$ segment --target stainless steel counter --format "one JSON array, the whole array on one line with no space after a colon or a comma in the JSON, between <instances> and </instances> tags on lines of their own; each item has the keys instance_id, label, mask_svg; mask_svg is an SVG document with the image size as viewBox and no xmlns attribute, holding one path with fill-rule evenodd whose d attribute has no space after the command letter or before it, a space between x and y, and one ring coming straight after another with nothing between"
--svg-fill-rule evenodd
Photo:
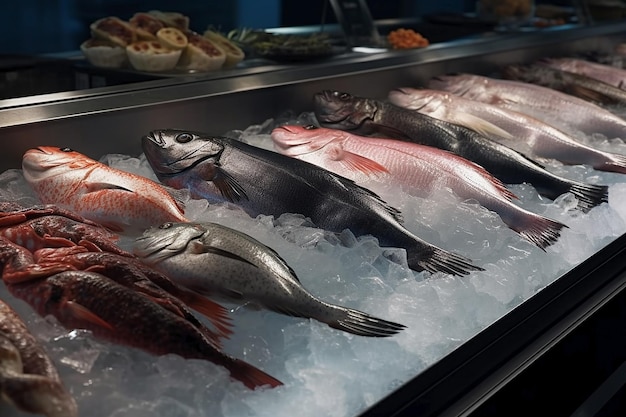
<instances>
[{"instance_id":1,"label":"stainless steel counter","mask_svg":"<svg viewBox=\"0 0 626 417\"><path fill-rule=\"evenodd\" d=\"M438 74L461 71L487 73L506 63L528 61L541 56L567 55L581 51L609 51L620 40L620 24L587 27L566 26L539 31L509 34L493 33L474 38L437 44L422 50L380 52L371 54L354 52L343 54L331 60L305 64L284 64L240 69L199 77L176 77L117 86L42 95L0 101L0 129L5 150L0 157L0 168L19 167L22 153L28 148L42 144L69 146L95 157L114 152L134 155L140 152L139 137L151 129L165 127L182 127L220 134L233 129L240 129L278 115L285 110L300 111L311 110L311 95L323 89L334 89L375 97L384 97L389 89L402 85L420 86L429 78Z\"/></svg>"}]
</instances>

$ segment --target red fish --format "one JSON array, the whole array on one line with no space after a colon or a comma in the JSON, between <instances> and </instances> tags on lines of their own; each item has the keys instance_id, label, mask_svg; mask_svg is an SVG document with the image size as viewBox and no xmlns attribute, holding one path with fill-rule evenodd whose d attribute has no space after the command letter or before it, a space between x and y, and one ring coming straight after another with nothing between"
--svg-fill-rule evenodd
<instances>
[{"instance_id":1,"label":"red fish","mask_svg":"<svg viewBox=\"0 0 626 417\"><path fill-rule=\"evenodd\" d=\"M26 180L44 203L55 204L66 207L84 217L97 222L115 231L135 231L170 221L186 222L182 205L161 185L147 178L110 167L68 148L42 146L27 151L23 157L22 168Z\"/></svg>"},{"instance_id":2,"label":"red fish","mask_svg":"<svg viewBox=\"0 0 626 417\"><path fill-rule=\"evenodd\" d=\"M144 296L98 273L83 271L67 271L45 278L7 287L12 294L28 303L42 316L52 315L65 327L69 329L81 328L90 330L95 337L144 350L156 355L175 354L188 358L207 360L227 368L232 377L242 382L251 389L266 385L273 387L283 384L268 374L241 360L232 357L222 352L192 323Z\"/></svg>"},{"instance_id":3,"label":"red fish","mask_svg":"<svg viewBox=\"0 0 626 417\"><path fill-rule=\"evenodd\" d=\"M447 187L460 197L466 199L474 199L487 208L496 212L509 227L542 249L554 243L558 238L563 224L528 211L511 202L515 196L497 179L480 166L455 154L432 147L398 140L370 138L360 136L341 130L308 126L294 126L277 127L272 133L272 137L280 152L317 165L353 180L363 186L366 180L376 179L400 185L413 195L425 197L436 188Z\"/></svg>"}]
</instances>

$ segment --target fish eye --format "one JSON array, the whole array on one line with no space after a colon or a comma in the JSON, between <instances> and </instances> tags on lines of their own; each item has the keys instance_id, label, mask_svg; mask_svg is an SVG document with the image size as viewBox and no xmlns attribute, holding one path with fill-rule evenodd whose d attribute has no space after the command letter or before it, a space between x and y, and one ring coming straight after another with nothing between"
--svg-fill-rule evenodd
<instances>
[{"instance_id":1,"label":"fish eye","mask_svg":"<svg viewBox=\"0 0 626 417\"><path fill-rule=\"evenodd\" d=\"M318 128L317 126L310 124L303 127L305 128L303 129L308 130L314 130Z\"/></svg>"},{"instance_id":2,"label":"fish eye","mask_svg":"<svg viewBox=\"0 0 626 417\"><path fill-rule=\"evenodd\" d=\"M61 152L73 152L73 150L71 148L67 147L62 147L64 148L59 148Z\"/></svg>"},{"instance_id":3,"label":"fish eye","mask_svg":"<svg viewBox=\"0 0 626 417\"><path fill-rule=\"evenodd\" d=\"M341 93L339 96L340 99L343 100L349 100L351 96L349 95L351 94L345 93Z\"/></svg>"},{"instance_id":4,"label":"fish eye","mask_svg":"<svg viewBox=\"0 0 626 417\"><path fill-rule=\"evenodd\" d=\"M159 227L159 229L163 229L162 230L171 228L173 225L173 223L169 222L168 222L161 224Z\"/></svg>"},{"instance_id":5,"label":"fish eye","mask_svg":"<svg viewBox=\"0 0 626 417\"><path fill-rule=\"evenodd\" d=\"M179 133L175 138L176 142L183 143L187 143L193 140L193 135L189 133Z\"/></svg>"}]
</instances>

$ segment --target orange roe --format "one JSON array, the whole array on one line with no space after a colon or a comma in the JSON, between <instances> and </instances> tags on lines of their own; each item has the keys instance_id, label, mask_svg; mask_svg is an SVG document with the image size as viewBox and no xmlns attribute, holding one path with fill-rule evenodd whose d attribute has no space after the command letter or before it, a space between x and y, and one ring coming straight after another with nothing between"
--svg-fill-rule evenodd
<instances>
[{"instance_id":1,"label":"orange roe","mask_svg":"<svg viewBox=\"0 0 626 417\"><path fill-rule=\"evenodd\" d=\"M411 29L400 28L396 30L391 31L387 36L388 42L393 49L409 49L414 48L425 47L429 45L429 41L420 34Z\"/></svg>"}]
</instances>

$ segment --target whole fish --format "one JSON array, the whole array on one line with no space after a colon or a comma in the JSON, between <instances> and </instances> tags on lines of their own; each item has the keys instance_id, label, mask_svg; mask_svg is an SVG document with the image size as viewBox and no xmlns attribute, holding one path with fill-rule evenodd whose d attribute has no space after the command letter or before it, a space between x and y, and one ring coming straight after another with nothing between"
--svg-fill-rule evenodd
<instances>
[{"instance_id":1,"label":"whole fish","mask_svg":"<svg viewBox=\"0 0 626 417\"><path fill-rule=\"evenodd\" d=\"M25 179L44 203L51 203L66 207L84 217L97 222L115 231L133 231L142 230L150 226L168 221L186 221L181 203L173 198L163 186L147 178L110 167L68 148L48 147L43 146L27 150L23 157L22 167Z\"/></svg>"},{"instance_id":2,"label":"whole fish","mask_svg":"<svg viewBox=\"0 0 626 417\"><path fill-rule=\"evenodd\" d=\"M165 274L177 283L209 296L214 296L237 302L245 301L279 313L297 317L312 318L337 329L362 336L381 337L390 336L402 330L405 326L377 318L362 312L325 302L314 296L303 287L295 273L275 251L253 238L236 230L213 223L165 223L159 227L146 230L143 235L135 240L134 252L142 261Z\"/></svg>"},{"instance_id":3,"label":"whole fish","mask_svg":"<svg viewBox=\"0 0 626 417\"><path fill-rule=\"evenodd\" d=\"M30 332L26 325L14 310L7 304L0 299L0 401L3 399L23 411L51 417L74 417L79 414L75 400L66 389L61 381L55 366L41 345Z\"/></svg>"},{"instance_id":4,"label":"whole fish","mask_svg":"<svg viewBox=\"0 0 626 417\"><path fill-rule=\"evenodd\" d=\"M98 273L85 271L66 271L43 279L8 286L9 292L30 304L42 317L52 315L67 329L86 329L91 331L95 337L119 344L135 347L156 355L176 354L185 358L208 360L228 369L232 377L240 381L252 389L265 385L273 387L283 384L264 372L241 360L229 356L220 351L193 324L161 306L144 296Z\"/></svg>"},{"instance_id":5,"label":"whole fish","mask_svg":"<svg viewBox=\"0 0 626 417\"><path fill-rule=\"evenodd\" d=\"M586 164L603 171L626 173L626 156L595 149L576 140L559 129L526 114L517 112L486 103L476 101L439 90L405 88L389 91L388 97L391 103L452 123L460 124L477 131L494 140L532 158L545 158L554 159L566 164Z\"/></svg>"},{"instance_id":6,"label":"whole fish","mask_svg":"<svg viewBox=\"0 0 626 417\"><path fill-rule=\"evenodd\" d=\"M213 136L201 133L170 129L153 131L142 139L143 150L150 164L161 182L176 189L189 189L193 198L204 198L211 202L234 202L252 216L262 214L279 216L284 213L299 213L310 218L318 227L334 232L350 229L355 235L371 234L379 239L381 245L406 248L409 268L419 271L442 272L458 275L464 275L481 268L473 265L469 259L446 251L422 240L402 226L399 211L391 207L370 191L358 186L354 182L311 164L293 159L275 152L258 148L230 138Z\"/></svg>"},{"instance_id":7,"label":"whole fish","mask_svg":"<svg viewBox=\"0 0 626 417\"><path fill-rule=\"evenodd\" d=\"M622 105L626 104L626 91L607 83L585 75L570 72L537 63L529 65L511 65L505 66L502 70L502 75L505 79L518 81L535 84L559 91L590 101L603 105Z\"/></svg>"},{"instance_id":8,"label":"whole fish","mask_svg":"<svg viewBox=\"0 0 626 417\"><path fill-rule=\"evenodd\" d=\"M602 81L618 88L624 89L626 82L626 70L616 66L589 61L584 59L570 58L544 58L540 61L546 65L560 70L583 75Z\"/></svg>"},{"instance_id":9,"label":"whole fish","mask_svg":"<svg viewBox=\"0 0 626 417\"><path fill-rule=\"evenodd\" d=\"M415 143L432 146L452 152L480 165L504 183L530 183L543 195L553 199L567 192L574 194L578 200L578 206L584 209L601 204L606 197L606 187L576 182L553 174L516 151L489 139L472 130L456 124L448 123L414 111L373 99L356 97L347 93L328 90L315 95L315 111L317 118L323 126L347 130L366 135L377 132L396 137Z\"/></svg>"},{"instance_id":10,"label":"whole fish","mask_svg":"<svg viewBox=\"0 0 626 417\"><path fill-rule=\"evenodd\" d=\"M526 210L510 201L515 197L500 181L478 165L452 153L428 146L390 139L367 138L344 131L313 126L287 126L275 128L271 134L272 139L282 153L316 164L360 183L373 177L383 181L404 186L411 194L426 197L437 188L449 188L458 196L464 199L474 199L489 210L495 211L508 226L539 247L544 248L555 242L562 224ZM377 177L381 172L387 176Z\"/></svg>"},{"instance_id":11,"label":"whole fish","mask_svg":"<svg viewBox=\"0 0 626 417\"><path fill-rule=\"evenodd\" d=\"M528 114L576 136L582 132L588 135L599 133L609 138L626 138L626 121L608 110L598 105L571 95L538 85L518 81L498 79L494 78L468 74L440 75L428 81L428 88L443 90L456 94L469 99L492 104L512 110Z\"/></svg>"}]
</instances>

